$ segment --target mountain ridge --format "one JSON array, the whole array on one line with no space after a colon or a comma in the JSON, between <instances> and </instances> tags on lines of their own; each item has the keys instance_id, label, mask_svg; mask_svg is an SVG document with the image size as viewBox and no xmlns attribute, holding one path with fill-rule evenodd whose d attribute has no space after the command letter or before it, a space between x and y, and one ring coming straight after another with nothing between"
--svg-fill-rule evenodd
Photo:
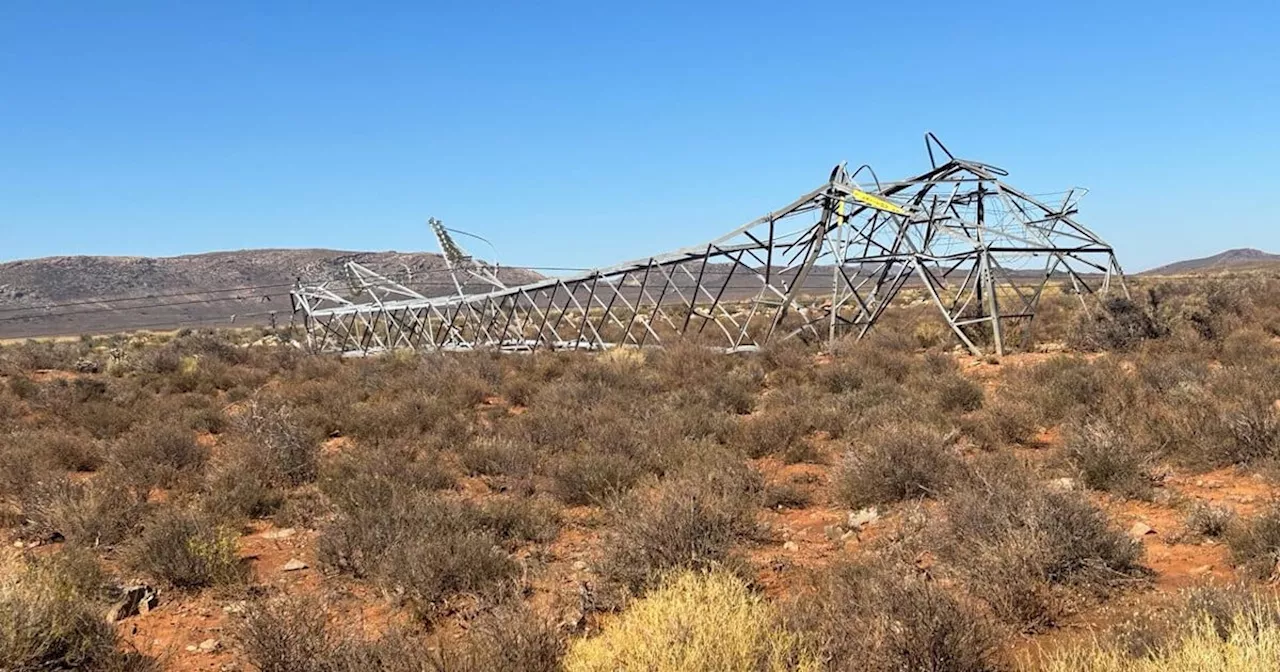
<instances>
[{"instance_id":1,"label":"mountain ridge","mask_svg":"<svg viewBox=\"0 0 1280 672\"><path fill-rule=\"evenodd\" d=\"M374 252L312 248L269 248L221 251L165 257L66 255L0 262L0 338L93 333L148 328L269 324L273 316L286 323L292 314L288 293L295 281L342 280L344 263L352 260L429 296L455 291L443 258L438 253L385 251ZM513 285L541 279L542 275L520 269L501 269L500 278Z\"/></svg>"},{"instance_id":2,"label":"mountain ridge","mask_svg":"<svg viewBox=\"0 0 1280 672\"><path fill-rule=\"evenodd\" d=\"M1210 256L1177 261L1144 271L1140 275L1179 275L1248 270L1280 266L1280 255L1270 253L1254 248L1232 248Z\"/></svg>"}]
</instances>

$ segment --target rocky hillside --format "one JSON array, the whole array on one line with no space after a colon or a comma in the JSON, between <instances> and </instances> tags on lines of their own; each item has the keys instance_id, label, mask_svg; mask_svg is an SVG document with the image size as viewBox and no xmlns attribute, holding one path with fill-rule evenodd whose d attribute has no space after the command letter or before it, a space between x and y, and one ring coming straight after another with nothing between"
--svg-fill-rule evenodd
<instances>
[{"instance_id":1,"label":"rocky hillside","mask_svg":"<svg viewBox=\"0 0 1280 672\"><path fill-rule=\"evenodd\" d=\"M41 258L0 264L0 338L74 334L145 328L160 329L184 326L222 326L270 323L273 311L281 324L287 323L291 314L289 291L297 277L310 281L341 278L344 262L355 261L430 296L453 291L442 257L434 253L358 252L317 249L266 249L211 253L164 258L79 256ZM536 273L513 269L501 272L505 282L518 284L540 278Z\"/></svg>"},{"instance_id":2,"label":"rocky hillside","mask_svg":"<svg viewBox=\"0 0 1280 672\"><path fill-rule=\"evenodd\" d=\"M1202 258L1179 261L1146 271L1143 275L1187 275L1267 269L1274 269L1280 267L1280 255L1273 254L1250 248L1228 250L1212 256Z\"/></svg>"}]
</instances>

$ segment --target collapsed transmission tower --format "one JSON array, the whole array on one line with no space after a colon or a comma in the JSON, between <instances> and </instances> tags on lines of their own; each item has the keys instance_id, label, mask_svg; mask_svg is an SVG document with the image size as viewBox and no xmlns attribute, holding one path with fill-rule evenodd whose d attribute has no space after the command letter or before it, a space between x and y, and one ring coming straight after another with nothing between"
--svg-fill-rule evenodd
<instances>
[{"instance_id":1,"label":"collapsed transmission tower","mask_svg":"<svg viewBox=\"0 0 1280 672\"><path fill-rule=\"evenodd\" d=\"M302 312L309 346L314 350L366 355L391 349L597 349L659 345L681 337L733 351L752 349L778 339L828 340L847 334L863 337L905 287L933 305L959 342L976 355L988 347L1000 355L1015 336L1028 343L1036 307L1050 284L1081 298L1108 293L1115 278L1126 295L1122 271L1111 246L1075 220L1081 190L1066 191L1057 204L1046 203L1003 182L1008 172L985 163L956 158L930 133L925 138L931 169L915 177L882 184L868 165L851 172L837 165L826 182L786 206L706 243L568 277L553 277L508 288L494 272L468 258L439 221L431 220L457 293L428 297L354 263L347 265L352 291L344 298L326 284L296 287L292 294L295 312ZM486 283L481 291L465 291L463 276Z\"/></svg>"}]
</instances>

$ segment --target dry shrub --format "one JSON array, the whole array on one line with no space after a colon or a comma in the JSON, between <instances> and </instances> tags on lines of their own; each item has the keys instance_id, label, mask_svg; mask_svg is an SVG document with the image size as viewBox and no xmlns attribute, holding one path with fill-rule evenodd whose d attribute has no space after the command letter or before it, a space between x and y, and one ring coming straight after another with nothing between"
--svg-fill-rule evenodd
<instances>
[{"instance_id":1,"label":"dry shrub","mask_svg":"<svg viewBox=\"0 0 1280 672\"><path fill-rule=\"evenodd\" d=\"M552 486L553 492L568 505L600 505L624 493L636 484L646 473L645 467L628 455L608 452L595 452L589 449L581 449L556 457L551 468Z\"/></svg>"},{"instance_id":2,"label":"dry shrub","mask_svg":"<svg viewBox=\"0 0 1280 672\"><path fill-rule=\"evenodd\" d=\"M1218 506L1205 502L1197 502L1192 507L1185 520L1184 526L1188 535L1198 538L1220 538L1227 534L1236 521L1236 514L1230 507Z\"/></svg>"},{"instance_id":3,"label":"dry shrub","mask_svg":"<svg viewBox=\"0 0 1280 672\"><path fill-rule=\"evenodd\" d=\"M4 356L16 369L29 372L48 369L73 370L76 361L86 354L83 343L48 340L29 340L4 347Z\"/></svg>"},{"instance_id":4,"label":"dry shrub","mask_svg":"<svg viewBox=\"0 0 1280 672\"><path fill-rule=\"evenodd\" d=\"M742 449L748 457L759 458L768 455L785 455L802 456L811 453L812 448L806 445L809 425L802 416L803 409L787 406L776 409L772 408L756 415L742 418L735 436L734 443ZM798 462L803 460L795 459L787 462Z\"/></svg>"},{"instance_id":5,"label":"dry shrub","mask_svg":"<svg viewBox=\"0 0 1280 672\"><path fill-rule=\"evenodd\" d=\"M320 484L321 490L340 507L350 510L364 506L380 506L389 503L395 495L449 489L455 485L455 475L443 461L440 453L409 442L389 442L365 446L341 453L322 466Z\"/></svg>"},{"instance_id":6,"label":"dry shrub","mask_svg":"<svg viewBox=\"0 0 1280 672\"><path fill-rule=\"evenodd\" d=\"M425 652L426 644L397 629L382 634L376 639L366 639L328 622L325 607L311 598L283 597L257 603L237 629L236 635L249 661L261 672L364 672L371 670L386 672L552 672L559 670L565 643L553 628L524 608L500 608L475 619L459 643L442 645L436 653Z\"/></svg>"},{"instance_id":7,"label":"dry shrub","mask_svg":"<svg viewBox=\"0 0 1280 672\"><path fill-rule=\"evenodd\" d=\"M936 497L955 477L960 467L960 461L950 440L931 427L917 423L901 423L882 427L872 432L846 453L833 482L840 502L854 508L924 497Z\"/></svg>"},{"instance_id":8,"label":"dry shrub","mask_svg":"<svg viewBox=\"0 0 1280 672\"><path fill-rule=\"evenodd\" d=\"M241 444L233 444L214 463L207 473L200 501L201 508L214 517L230 524L246 519L257 519L267 517L279 510L286 501L286 491L272 485L259 466L261 455Z\"/></svg>"},{"instance_id":9,"label":"dry shrub","mask_svg":"<svg viewBox=\"0 0 1280 672\"><path fill-rule=\"evenodd\" d=\"M860 563L840 562L819 574L815 593L793 599L789 615L793 627L812 636L827 663L825 670L842 671L895 672L901 670L940 670L972 672L1000 669L995 656L997 642L995 629L987 619L946 591L940 584L918 574L913 566L891 564L883 559Z\"/></svg>"},{"instance_id":10,"label":"dry shrub","mask_svg":"<svg viewBox=\"0 0 1280 672\"><path fill-rule=\"evenodd\" d=\"M41 390L41 385L25 375L19 374L14 374L8 380L8 390L12 393L13 397L26 401L32 401L38 398Z\"/></svg>"},{"instance_id":11,"label":"dry shrub","mask_svg":"<svg viewBox=\"0 0 1280 672\"><path fill-rule=\"evenodd\" d=\"M52 479L54 476L31 442L22 440L24 435L20 433L0 433L0 499L18 500L32 486L38 482Z\"/></svg>"},{"instance_id":12,"label":"dry shrub","mask_svg":"<svg viewBox=\"0 0 1280 672\"><path fill-rule=\"evenodd\" d=\"M438 672L559 672L566 647L563 637L552 625L523 605L502 606L476 619L457 648L443 647L437 665Z\"/></svg>"},{"instance_id":13,"label":"dry shrub","mask_svg":"<svg viewBox=\"0 0 1280 672\"><path fill-rule=\"evenodd\" d=\"M23 494L20 505L29 524L23 535L47 539L59 536L85 546L113 546L123 541L134 532L147 508L145 494L138 491L119 474L109 472L98 475L86 482L74 482L62 476L58 476L34 483Z\"/></svg>"},{"instance_id":14,"label":"dry shrub","mask_svg":"<svg viewBox=\"0 0 1280 672\"><path fill-rule=\"evenodd\" d=\"M1146 306L1124 297L1114 297L1105 300L1098 311L1092 313L1080 311L1068 332L1067 343L1075 349L1094 351L1123 351L1132 349L1144 341L1165 337L1170 329L1158 316L1160 307L1158 294L1151 292Z\"/></svg>"},{"instance_id":15,"label":"dry shrub","mask_svg":"<svg viewBox=\"0 0 1280 672\"><path fill-rule=\"evenodd\" d=\"M818 368L814 378L820 389L832 394L841 394L860 390L874 379L875 372L869 370L862 362L840 360Z\"/></svg>"},{"instance_id":16,"label":"dry shrub","mask_svg":"<svg viewBox=\"0 0 1280 672\"><path fill-rule=\"evenodd\" d=\"M1255 328L1247 328L1233 331L1223 339L1218 352L1218 361L1226 366L1249 366L1264 362L1274 361L1280 352L1275 342L1275 336L1261 329Z\"/></svg>"},{"instance_id":17,"label":"dry shrub","mask_svg":"<svg viewBox=\"0 0 1280 672\"><path fill-rule=\"evenodd\" d=\"M392 489L365 492L361 499L350 497L335 501L341 510L337 519L323 531L316 550L322 562L359 577L371 577L406 600L417 615L428 622L453 611L460 596L471 596L483 602L500 601L511 595L519 567L500 545L520 541L520 535L549 536L538 512L522 513L496 509L486 510L436 495Z\"/></svg>"},{"instance_id":18,"label":"dry shrub","mask_svg":"<svg viewBox=\"0 0 1280 672\"><path fill-rule=\"evenodd\" d=\"M494 496L483 501L478 507L476 514L476 521L479 526L489 530L509 547L525 542L543 543L553 540L558 534L560 527L559 511L549 503L535 498L515 496Z\"/></svg>"},{"instance_id":19,"label":"dry shrub","mask_svg":"<svg viewBox=\"0 0 1280 672\"><path fill-rule=\"evenodd\" d=\"M92 400L54 407L53 411L71 426L83 429L96 439L115 439L129 431L139 419L149 414L145 407L140 408L127 404L117 402L100 400Z\"/></svg>"},{"instance_id":20,"label":"dry shrub","mask_svg":"<svg viewBox=\"0 0 1280 672\"><path fill-rule=\"evenodd\" d=\"M1280 605L1272 599L1251 599L1248 604L1235 605L1223 619L1211 613L1195 615L1171 624L1157 647L1137 653L1127 649L1124 641L1079 645L1059 650L1048 656L1042 668L1050 672L1198 672L1204 670L1219 672L1241 672L1280 668L1280 621L1276 618Z\"/></svg>"},{"instance_id":21,"label":"dry shrub","mask_svg":"<svg viewBox=\"0 0 1280 672\"><path fill-rule=\"evenodd\" d=\"M198 443L191 430L156 422L135 429L115 443L111 450L109 457L111 468L127 475L136 486L144 490L151 487L169 488L200 475L205 467L209 454L208 449Z\"/></svg>"},{"instance_id":22,"label":"dry shrub","mask_svg":"<svg viewBox=\"0 0 1280 672\"><path fill-rule=\"evenodd\" d=\"M179 589L191 589L239 583L246 578L246 568L237 556L236 535L234 531L218 524L214 519L201 514L170 507L161 509L145 522L142 532L126 551L126 560L131 567Z\"/></svg>"},{"instance_id":23,"label":"dry shrub","mask_svg":"<svg viewBox=\"0 0 1280 672\"><path fill-rule=\"evenodd\" d=\"M939 408L945 413L965 413L979 410L983 405L984 393L981 385L961 375L953 373L949 373L935 378L931 384L936 390L936 397Z\"/></svg>"},{"instance_id":24,"label":"dry shrub","mask_svg":"<svg viewBox=\"0 0 1280 672\"><path fill-rule=\"evenodd\" d=\"M25 410L21 401L16 397L0 389L0 429L7 429L12 426L16 426L20 417L24 414Z\"/></svg>"},{"instance_id":25,"label":"dry shrub","mask_svg":"<svg viewBox=\"0 0 1280 672\"><path fill-rule=\"evenodd\" d=\"M1253 465L1270 463L1280 456L1280 417L1273 405L1280 392L1276 384L1277 372L1270 364L1247 367L1231 367L1212 372L1204 382L1179 385L1162 394L1150 394L1144 402L1133 406L1129 414L1149 445L1193 468L1216 468L1233 465Z\"/></svg>"},{"instance_id":26,"label":"dry shrub","mask_svg":"<svg viewBox=\"0 0 1280 672\"><path fill-rule=\"evenodd\" d=\"M815 349L796 339L780 339L771 341L758 352L758 360L766 372L772 384L800 382L810 377L814 366Z\"/></svg>"},{"instance_id":27,"label":"dry shrub","mask_svg":"<svg viewBox=\"0 0 1280 672\"><path fill-rule=\"evenodd\" d=\"M286 406L273 407L257 402L250 402L236 419L237 439L244 441L246 457L252 456L252 467L260 471L262 480L269 486L284 488L297 486L314 481L318 473L319 444L312 432L294 417L293 410Z\"/></svg>"},{"instance_id":28,"label":"dry shrub","mask_svg":"<svg viewBox=\"0 0 1280 672\"><path fill-rule=\"evenodd\" d=\"M101 445L86 435L54 429L41 429L30 431L16 431L0 437L0 466L9 466L16 470L8 480L0 475L0 495L17 490L19 475L46 470L93 472L101 467L105 458ZM1 481L14 481L14 487L5 487Z\"/></svg>"},{"instance_id":29,"label":"dry shrub","mask_svg":"<svg viewBox=\"0 0 1280 672\"><path fill-rule=\"evenodd\" d=\"M115 631L101 616L106 607L102 600L104 594L103 575L94 558L88 553L68 549L56 554L24 562L11 553L0 559L0 669L22 672L62 669L87 669L126 672L159 669L155 662L137 654L118 651Z\"/></svg>"},{"instance_id":30,"label":"dry shrub","mask_svg":"<svg viewBox=\"0 0 1280 672\"><path fill-rule=\"evenodd\" d=\"M1246 575L1262 579L1276 576L1278 563L1280 563L1280 505L1273 504L1253 518L1233 527L1227 534L1227 541L1234 561Z\"/></svg>"},{"instance_id":31,"label":"dry shrub","mask_svg":"<svg viewBox=\"0 0 1280 672\"><path fill-rule=\"evenodd\" d=\"M1034 438L1041 425L1042 414L1033 403L1024 397L1002 392L990 402L985 404L981 410L964 419L961 424L965 432L980 446L987 449L992 449L1009 444L1025 444Z\"/></svg>"},{"instance_id":32,"label":"dry shrub","mask_svg":"<svg viewBox=\"0 0 1280 672\"><path fill-rule=\"evenodd\" d=\"M1012 624L1030 628L1051 624L1071 607L1074 600L1089 593L1096 594L1143 579L1145 571L1139 564L1142 546L1111 525L1105 513L1076 493L1051 491L1020 466L1008 459L991 459L977 466L963 484L957 484L945 501L943 529L936 535L940 553L952 561L955 570L967 580L974 595L987 602L996 614Z\"/></svg>"},{"instance_id":33,"label":"dry shrub","mask_svg":"<svg viewBox=\"0 0 1280 672\"><path fill-rule=\"evenodd\" d=\"M451 672L458 668L441 668L431 656L423 655L423 643L411 640L395 629L377 639L367 640L328 623L324 606L312 599L297 597L281 597L257 603L237 628L235 633L249 661L261 672L362 672L366 670L377 670L383 672Z\"/></svg>"},{"instance_id":34,"label":"dry shrub","mask_svg":"<svg viewBox=\"0 0 1280 672\"><path fill-rule=\"evenodd\" d=\"M777 613L765 599L751 593L740 579L724 571L683 571L672 576L646 597L635 602L597 636L572 643L563 665L568 672L643 670L654 672L708 672L724 670L751 670L763 672L812 671L822 669L821 661L800 637L781 628Z\"/></svg>"},{"instance_id":35,"label":"dry shrub","mask_svg":"<svg viewBox=\"0 0 1280 672\"><path fill-rule=\"evenodd\" d=\"M809 490L794 482L785 482L766 485L762 498L762 504L768 508L780 508L803 509L808 507L813 501L813 495Z\"/></svg>"},{"instance_id":36,"label":"dry shrub","mask_svg":"<svg viewBox=\"0 0 1280 672\"><path fill-rule=\"evenodd\" d=\"M533 475L539 464L539 456L531 446L505 437L491 437L485 436L476 438L458 450L458 457L469 475L502 476L518 479L524 479Z\"/></svg>"},{"instance_id":37,"label":"dry shrub","mask_svg":"<svg viewBox=\"0 0 1280 672\"><path fill-rule=\"evenodd\" d=\"M600 572L609 582L622 590L639 594L662 573L676 568L701 569L739 561L732 554L734 544L757 533L755 512L760 500L761 488L759 476L730 455L718 455L687 466L682 473L669 477L652 490L634 492L614 510Z\"/></svg>"},{"instance_id":38,"label":"dry shrub","mask_svg":"<svg viewBox=\"0 0 1280 672\"><path fill-rule=\"evenodd\" d=\"M1085 485L1093 489L1111 492L1125 497L1145 499L1152 495L1154 479L1151 473L1151 456L1138 447L1132 439L1108 423L1100 421L1094 421L1071 427L1067 433L1065 448L1067 459L1078 472Z\"/></svg>"},{"instance_id":39,"label":"dry shrub","mask_svg":"<svg viewBox=\"0 0 1280 672\"><path fill-rule=\"evenodd\" d=\"M1036 406L1046 424L1055 424L1067 418L1090 414L1101 408L1108 396L1117 394L1117 389L1125 374L1109 360L1089 361L1078 357L1058 356L1039 364L1011 372L1001 393L1024 396Z\"/></svg>"}]
</instances>

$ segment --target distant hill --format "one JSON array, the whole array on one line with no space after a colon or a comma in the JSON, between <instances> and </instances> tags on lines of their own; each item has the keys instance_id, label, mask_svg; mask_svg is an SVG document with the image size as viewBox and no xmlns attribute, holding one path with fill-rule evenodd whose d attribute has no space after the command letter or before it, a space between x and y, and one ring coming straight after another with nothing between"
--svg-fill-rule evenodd
<instances>
[{"instance_id":1,"label":"distant hill","mask_svg":"<svg viewBox=\"0 0 1280 672\"><path fill-rule=\"evenodd\" d=\"M356 252L319 249L259 249L156 258L144 257L66 256L0 263L0 338L108 332L142 328L161 329L188 326L219 326L268 324L273 310L280 324L287 324L291 315L289 290L298 276L307 281L342 278L342 265L353 260L429 296L455 291L440 255L420 252ZM517 269L503 270L500 275L509 285L530 282L542 277L536 273Z\"/></svg>"},{"instance_id":2,"label":"distant hill","mask_svg":"<svg viewBox=\"0 0 1280 672\"><path fill-rule=\"evenodd\" d=\"M1212 256L1176 262L1143 272L1142 275L1174 275L1205 274L1232 271L1241 271L1265 269L1280 269L1280 255L1272 254L1250 248L1228 250Z\"/></svg>"}]
</instances>

